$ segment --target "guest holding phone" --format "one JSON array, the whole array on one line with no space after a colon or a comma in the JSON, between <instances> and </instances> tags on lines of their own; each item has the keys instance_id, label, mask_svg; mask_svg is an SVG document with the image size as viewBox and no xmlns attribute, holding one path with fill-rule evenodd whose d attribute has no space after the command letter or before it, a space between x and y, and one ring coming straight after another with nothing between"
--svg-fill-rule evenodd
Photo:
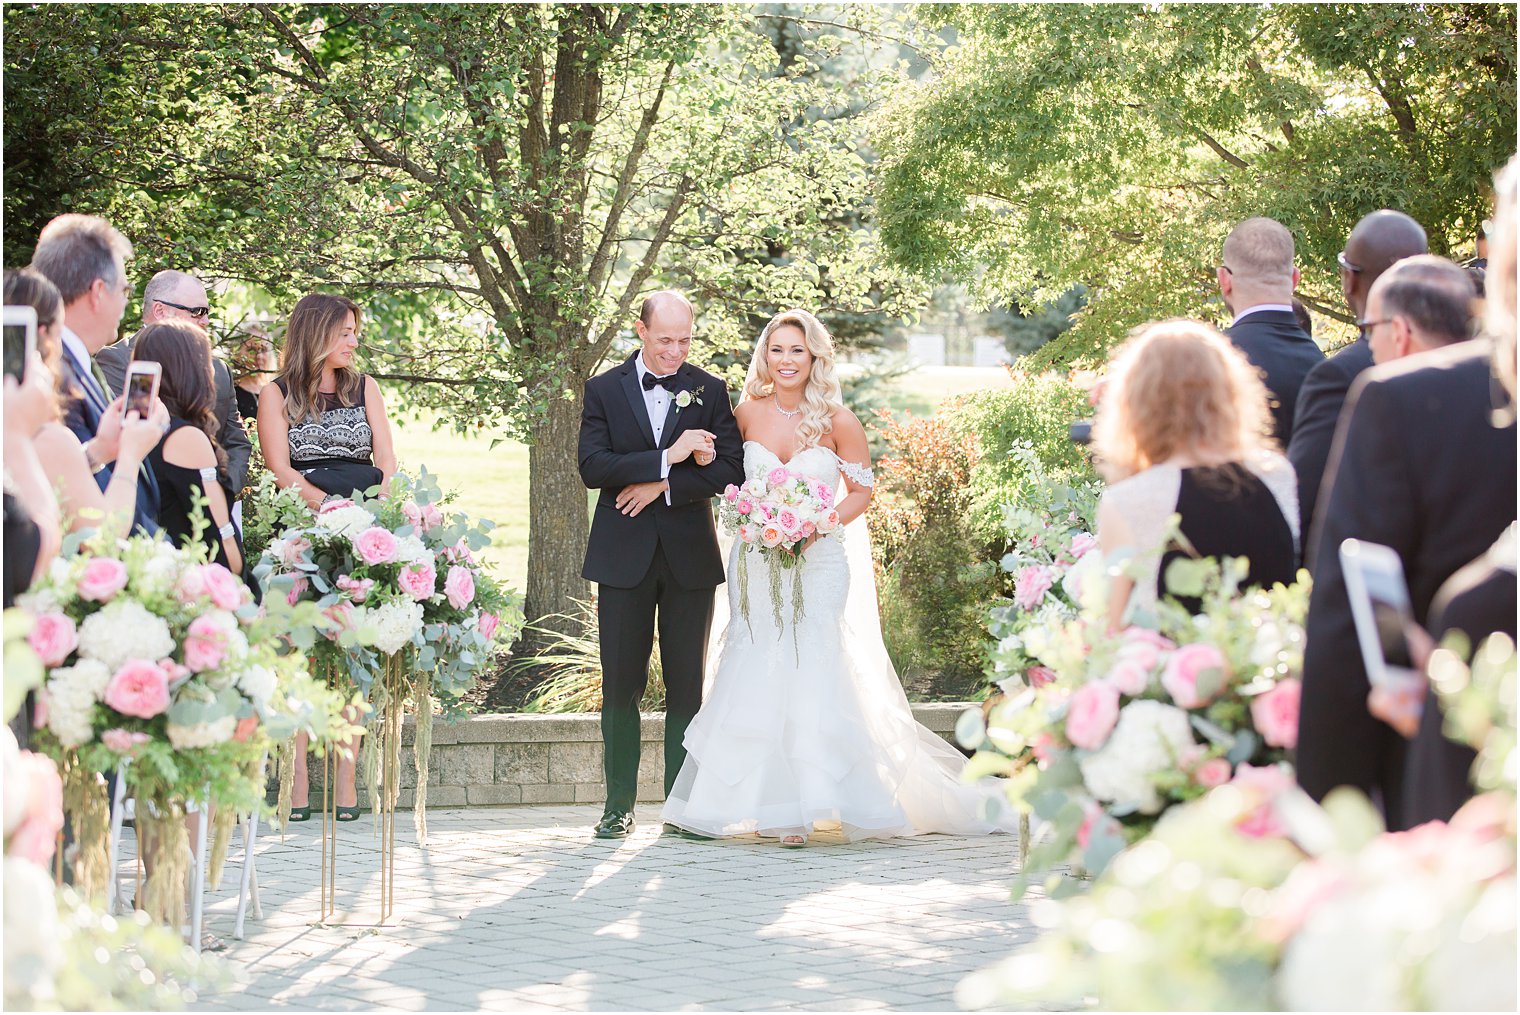
<instances>
[{"instance_id":1,"label":"guest holding phone","mask_svg":"<svg viewBox=\"0 0 1520 1015\"><path fill-rule=\"evenodd\" d=\"M147 456L160 488L159 524L167 537L180 546L195 542L197 521L201 528L198 538L207 546L211 559L237 574L243 569L241 541L229 515L235 493L228 475L228 457L218 440L220 424L216 414L216 388L210 345L205 332L193 323L168 321L147 326L132 339L132 361L126 377L126 396L131 399L139 365L155 365L160 373L158 397L168 411L168 430L162 443Z\"/></svg>"},{"instance_id":2,"label":"guest holding phone","mask_svg":"<svg viewBox=\"0 0 1520 1015\"><path fill-rule=\"evenodd\" d=\"M5 271L3 296L7 305L31 305L37 313L37 354L28 365L28 383L41 383L49 390L48 420L36 430L33 442L39 461L47 463L51 488L57 489L57 505L64 531L104 527L117 536L127 536L139 503L138 489L140 466L168 428L168 411L156 400L146 420L137 412L124 414L121 397L106 405L91 445L118 463L103 491L95 480L94 469L78 436L63 423L63 406L79 399L63 367L63 299L51 280L31 268Z\"/></svg>"},{"instance_id":3,"label":"guest holding phone","mask_svg":"<svg viewBox=\"0 0 1520 1015\"><path fill-rule=\"evenodd\" d=\"M266 464L280 486L295 488L315 510L329 497L349 497L379 485L383 494L397 467L388 419L377 382L353 368L363 313L357 304L342 296L311 294L299 300L288 322L280 372L272 383L264 386L259 396L258 425L260 445ZM336 792L336 820L350 821L358 818L354 759L358 744L350 744L348 752L340 752ZM291 820L307 820L310 815L305 734L296 740Z\"/></svg>"}]
</instances>

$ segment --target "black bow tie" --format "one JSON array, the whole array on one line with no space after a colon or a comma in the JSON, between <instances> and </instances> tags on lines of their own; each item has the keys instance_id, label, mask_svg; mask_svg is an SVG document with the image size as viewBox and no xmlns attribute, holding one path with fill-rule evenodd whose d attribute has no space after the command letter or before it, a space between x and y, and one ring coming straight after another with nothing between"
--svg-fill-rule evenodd
<instances>
[{"instance_id":1,"label":"black bow tie","mask_svg":"<svg viewBox=\"0 0 1520 1015\"><path fill-rule=\"evenodd\" d=\"M657 386L663 387L668 391L674 391L677 378L675 373L661 377L657 377L649 372L645 372L642 379L643 389L647 391Z\"/></svg>"}]
</instances>

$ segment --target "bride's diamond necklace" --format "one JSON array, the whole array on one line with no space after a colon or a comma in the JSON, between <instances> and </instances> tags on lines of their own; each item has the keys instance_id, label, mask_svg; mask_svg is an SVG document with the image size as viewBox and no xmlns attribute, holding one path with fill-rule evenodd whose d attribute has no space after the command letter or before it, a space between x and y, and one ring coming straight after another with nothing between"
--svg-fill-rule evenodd
<instances>
[{"instance_id":1,"label":"bride's diamond necklace","mask_svg":"<svg viewBox=\"0 0 1520 1015\"><path fill-rule=\"evenodd\" d=\"M779 399L773 395L773 403L778 413L788 418L794 417L802 412L802 407L800 403L796 409L790 410L783 409L780 404Z\"/></svg>"}]
</instances>

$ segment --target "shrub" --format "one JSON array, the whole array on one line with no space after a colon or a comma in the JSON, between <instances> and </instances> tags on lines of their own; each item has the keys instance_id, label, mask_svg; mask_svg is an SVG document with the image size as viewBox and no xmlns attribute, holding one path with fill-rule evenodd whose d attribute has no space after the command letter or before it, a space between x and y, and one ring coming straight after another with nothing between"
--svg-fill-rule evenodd
<instances>
[{"instance_id":1,"label":"shrub","mask_svg":"<svg viewBox=\"0 0 1520 1015\"><path fill-rule=\"evenodd\" d=\"M602 674L600 662L598 616L594 603L576 600L576 614L547 617L529 628L544 640L546 647L536 655L512 661L507 668L509 675L527 667L535 670L543 679L521 711L528 713L576 713L599 712L602 706ZM642 711L660 710L664 705L664 690L656 635L655 651L651 653L649 679L641 704Z\"/></svg>"}]
</instances>

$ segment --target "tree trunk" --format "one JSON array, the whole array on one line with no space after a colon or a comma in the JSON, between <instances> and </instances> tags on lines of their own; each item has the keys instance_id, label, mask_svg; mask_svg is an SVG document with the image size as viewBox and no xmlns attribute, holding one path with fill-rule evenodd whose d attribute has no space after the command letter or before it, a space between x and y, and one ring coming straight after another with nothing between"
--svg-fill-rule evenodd
<instances>
[{"instance_id":1,"label":"tree trunk","mask_svg":"<svg viewBox=\"0 0 1520 1015\"><path fill-rule=\"evenodd\" d=\"M536 623L548 615L577 613L573 600L587 600L591 586L580 577L589 530L587 492L579 476L577 452L583 396L582 384L573 381L574 398L551 401L547 413L530 428L532 443L529 450L529 546L527 582L524 609L529 623ZM530 654L542 647L531 634L526 634L518 647L519 654ZM551 620L540 625L567 631L565 620Z\"/></svg>"}]
</instances>

